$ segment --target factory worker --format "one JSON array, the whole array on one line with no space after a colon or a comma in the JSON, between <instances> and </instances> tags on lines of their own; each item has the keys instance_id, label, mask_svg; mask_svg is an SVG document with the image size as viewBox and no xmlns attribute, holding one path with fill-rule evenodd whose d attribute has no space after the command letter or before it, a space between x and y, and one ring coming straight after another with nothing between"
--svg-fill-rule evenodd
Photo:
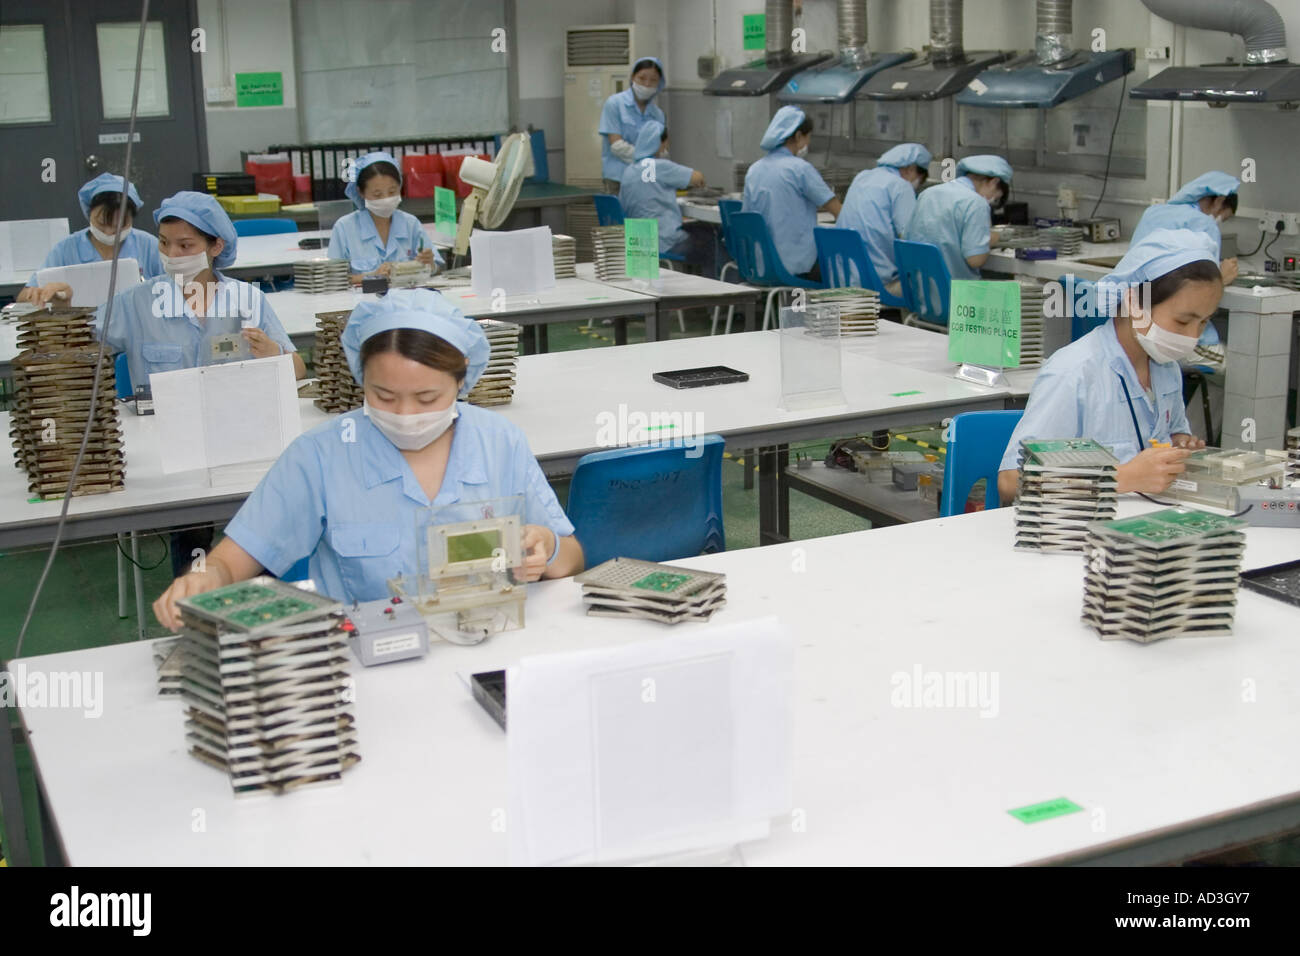
<instances>
[{"instance_id":1,"label":"factory worker","mask_svg":"<svg viewBox=\"0 0 1300 956\"><path fill-rule=\"evenodd\" d=\"M749 167L745 179L742 211L759 213L765 221L783 265L791 274L815 281L821 281L813 232L817 224L817 211L828 211L838 217L842 203L806 158L814 122L798 108L786 105L776 112L759 144L767 154Z\"/></svg>"},{"instance_id":2,"label":"factory worker","mask_svg":"<svg viewBox=\"0 0 1300 956\"><path fill-rule=\"evenodd\" d=\"M400 210L402 177L394 158L388 152L371 152L355 160L353 167L355 179L346 185L345 193L357 209L341 218L333 226L327 252L329 258L350 260L351 282L359 285L364 275L389 275L392 262L417 260L427 265L441 267L445 262L432 246L420 222L415 216Z\"/></svg>"},{"instance_id":3,"label":"factory worker","mask_svg":"<svg viewBox=\"0 0 1300 956\"><path fill-rule=\"evenodd\" d=\"M154 236L133 227L134 219L142 207L142 201L133 183L126 183L127 201L119 241L116 237L115 226L122 193L123 177L105 172L83 185L78 191L79 203L89 226L62 239L49 251L40 269L82 264L112 259L115 240L120 243L119 257L137 260L142 278L151 278L162 274L157 241ZM18 301L31 301L42 306L56 297L57 293L70 291L66 284L58 283L40 287L34 273L17 297Z\"/></svg>"},{"instance_id":4,"label":"factory worker","mask_svg":"<svg viewBox=\"0 0 1300 956\"><path fill-rule=\"evenodd\" d=\"M648 121L642 126L637 138L633 164L624 171L619 196L625 216L631 218L655 218L658 222L659 251L681 255L688 262L699 266L706 276L716 276L714 230L701 222L685 227L675 190L704 185L703 173L668 160L669 139L667 131L658 121Z\"/></svg>"},{"instance_id":5,"label":"factory worker","mask_svg":"<svg viewBox=\"0 0 1300 956\"><path fill-rule=\"evenodd\" d=\"M847 193L836 226L855 230L862 235L872 264L879 278L891 294L898 295L901 291L895 259L894 240L902 237L910 222L917 203L916 195L927 178L932 155L923 145L905 142L892 148L879 157L876 167L857 173Z\"/></svg>"},{"instance_id":6,"label":"factory worker","mask_svg":"<svg viewBox=\"0 0 1300 956\"><path fill-rule=\"evenodd\" d=\"M606 193L619 194L623 174L635 158L635 146L640 129L646 122L654 121L666 126L666 118L661 108L652 101L666 85L663 64L656 57L642 57L633 65L630 88L608 96L602 108L598 129L601 139L602 173Z\"/></svg>"},{"instance_id":7,"label":"factory worker","mask_svg":"<svg viewBox=\"0 0 1300 956\"><path fill-rule=\"evenodd\" d=\"M174 630L178 625L176 599L253 577L263 568L281 576L304 556L309 556L310 575L320 591L343 601L363 601L388 597L387 578L418 571L417 523L423 509L521 495L525 498L524 566L515 573L527 581L568 576L583 568L583 553L521 430L497 412L461 402L484 371L491 351L481 327L431 290L393 290L380 300L358 304L342 334L342 344L354 376L364 387L365 407L334 419L298 437L272 467L225 530L225 537L207 558L206 569L177 579L153 605L159 621Z\"/></svg>"},{"instance_id":8,"label":"factory worker","mask_svg":"<svg viewBox=\"0 0 1300 956\"><path fill-rule=\"evenodd\" d=\"M991 207L1005 198L1012 179L1012 168L1006 160L997 155L975 155L958 161L955 180L926 189L919 197L904 238L909 241L928 243L939 247L953 279L979 279L979 268L986 262L991 245L996 244L997 234L991 229Z\"/></svg>"},{"instance_id":9,"label":"factory worker","mask_svg":"<svg viewBox=\"0 0 1300 956\"><path fill-rule=\"evenodd\" d=\"M1004 503L1015 497L1020 442L1025 439L1090 438L1109 448L1119 461L1118 482L1120 492L1162 493L1183 470L1188 452L1205 445L1191 434L1184 405L1179 359L1191 353L1201 332L1219 304L1223 291L1216 246L1205 233L1186 230L1155 230L1129 249L1112 273L1097 282L1098 307L1112 317L1108 322L1055 353L1043 366L1032 387L1025 413L1012 435L1001 462L999 490Z\"/></svg>"}]
</instances>

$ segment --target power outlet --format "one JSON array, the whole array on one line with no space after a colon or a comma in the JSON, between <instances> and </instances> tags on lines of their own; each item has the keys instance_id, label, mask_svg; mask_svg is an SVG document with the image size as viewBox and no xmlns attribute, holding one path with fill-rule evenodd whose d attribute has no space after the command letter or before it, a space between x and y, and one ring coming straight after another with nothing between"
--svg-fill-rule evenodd
<instances>
[{"instance_id":1,"label":"power outlet","mask_svg":"<svg viewBox=\"0 0 1300 956\"><path fill-rule=\"evenodd\" d=\"M1293 213L1266 211L1257 221L1258 228L1267 235L1276 234L1277 226L1279 220L1283 225L1282 233L1289 235L1300 235L1300 215Z\"/></svg>"},{"instance_id":2,"label":"power outlet","mask_svg":"<svg viewBox=\"0 0 1300 956\"><path fill-rule=\"evenodd\" d=\"M1165 60L1169 59L1169 47L1145 47L1144 58L1147 60Z\"/></svg>"},{"instance_id":3,"label":"power outlet","mask_svg":"<svg viewBox=\"0 0 1300 956\"><path fill-rule=\"evenodd\" d=\"M235 98L234 88L230 86L205 87L205 100L207 104L215 104L233 102Z\"/></svg>"}]
</instances>

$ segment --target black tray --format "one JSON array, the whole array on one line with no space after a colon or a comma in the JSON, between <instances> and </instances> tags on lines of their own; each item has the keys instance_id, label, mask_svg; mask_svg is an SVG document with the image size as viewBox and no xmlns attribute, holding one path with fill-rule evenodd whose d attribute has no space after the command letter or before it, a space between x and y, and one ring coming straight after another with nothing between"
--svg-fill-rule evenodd
<instances>
[{"instance_id":1,"label":"black tray","mask_svg":"<svg viewBox=\"0 0 1300 956\"><path fill-rule=\"evenodd\" d=\"M503 729L506 729L506 671L481 672L471 675L471 684L473 696Z\"/></svg>"},{"instance_id":2,"label":"black tray","mask_svg":"<svg viewBox=\"0 0 1300 956\"><path fill-rule=\"evenodd\" d=\"M307 250L320 249L324 247L326 240L321 237L307 237L299 240L298 245L299 249Z\"/></svg>"},{"instance_id":3,"label":"black tray","mask_svg":"<svg viewBox=\"0 0 1300 956\"><path fill-rule=\"evenodd\" d=\"M703 387L749 381L749 374L724 366L710 366L653 373L652 377L655 381L677 389Z\"/></svg>"},{"instance_id":4,"label":"black tray","mask_svg":"<svg viewBox=\"0 0 1300 956\"><path fill-rule=\"evenodd\" d=\"M1240 577L1243 586L1300 608L1300 559L1262 568L1241 572Z\"/></svg>"}]
</instances>

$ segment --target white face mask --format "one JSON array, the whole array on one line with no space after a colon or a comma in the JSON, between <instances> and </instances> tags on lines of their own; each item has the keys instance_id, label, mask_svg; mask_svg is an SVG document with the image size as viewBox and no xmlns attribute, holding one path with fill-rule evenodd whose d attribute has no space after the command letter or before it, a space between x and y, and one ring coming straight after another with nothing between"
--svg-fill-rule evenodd
<instances>
[{"instance_id":1,"label":"white face mask","mask_svg":"<svg viewBox=\"0 0 1300 956\"><path fill-rule=\"evenodd\" d=\"M89 228L91 235L102 244L110 246L114 244L114 234L104 232L99 229L91 222ZM121 242L125 242L131 231L131 227L124 227L120 232Z\"/></svg>"},{"instance_id":2,"label":"white face mask","mask_svg":"<svg viewBox=\"0 0 1300 956\"><path fill-rule=\"evenodd\" d=\"M1176 362L1193 353L1198 341L1196 337L1186 336L1171 332L1161 327L1152 321L1145 334L1137 333L1138 342L1151 359L1159 363Z\"/></svg>"},{"instance_id":3,"label":"white face mask","mask_svg":"<svg viewBox=\"0 0 1300 956\"><path fill-rule=\"evenodd\" d=\"M165 272L179 283L188 283L209 267L208 257L205 251L188 256L172 257L160 253L161 262Z\"/></svg>"},{"instance_id":4,"label":"white face mask","mask_svg":"<svg viewBox=\"0 0 1300 956\"><path fill-rule=\"evenodd\" d=\"M370 199L365 200L365 208L373 214L382 218L390 218L394 213L398 207L401 201L401 196L394 196L386 198L374 200Z\"/></svg>"},{"instance_id":5,"label":"white face mask","mask_svg":"<svg viewBox=\"0 0 1300 956\"><path fill-rule=\"evenodd\" d=\"M632 88L637 99L643 102L651 100L658 92L657 88L644 86L633 82Z\"/></svg>"},{"instance_id":6,"label":"white face mask","mask_svg":"<svg viewBox=\"0 0 1300 956\"><path fill-rule=\"evenodd\" d=\"M799 157L806 157L809 151L809 144L806 144L798 150L795 155Z\"/></svg>"},{"instance_id":7,"label":"white face mask","mask_svg":"<svg viewBox=\"0 0 1300 956\"><path fill-rule=\"evenodd\" d=\"M365 412L378 429L401 450L415 451L426 447L442 435L452 424L458 415L454 402L446 409L426 413L398 414L374 408L366 399L363 406Z\"/></svg>"}]
</instances>

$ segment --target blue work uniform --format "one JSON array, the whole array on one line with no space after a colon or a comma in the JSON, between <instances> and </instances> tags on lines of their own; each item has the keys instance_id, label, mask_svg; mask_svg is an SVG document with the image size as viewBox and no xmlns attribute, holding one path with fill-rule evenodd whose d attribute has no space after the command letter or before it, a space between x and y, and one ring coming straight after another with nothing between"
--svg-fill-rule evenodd
<instances>
[{"instance_id":1,"label":"blue work uniform","mask_svg":"<svg viewBox=\"0 0 1300 956\"><path fill-rule=\"evenodd\" d=\"M574 531L529 448L522 430L495 412L460 402L444 477L436 497L431 503L400 450L386 438L361 410L350 412L302 434L286 449L226 528L226 534L271 573L280 575L308 554L310 575L320 591L343 601L363 601L389 597L387 580L401 573L409 578L420 573L418 530L421 509L524 495L524 523L548 526L559 538ZM356 440L343 440L346 431Z\"/></svg>"},{"instance_id":2,"label":"blue work uniform","mask_svg":"<svg viewBox=\"0 0 1300 956\"><path fill-rule=\"evenodd\" d=\"M666 119L662 110L652 101L646 105L644 112L639 108L633 90L628 88L607 98L602 108L598 129L601 138L602 178L621 183L624 171L630 166L611 152L608 134L614 134L634 145L641 127L645 122L653 120L666 126Z\"/></svg>"},{"instance_id":3,"label":"blue work uniform","mask_svg":"<svg viewBox=\"0 0 1300 956\"><path fill-rule=\"evenodd\" d=\"M789 273L797 276L810 271L818 263L813 231L817 224L817 210L835 197L834 193L810 162L794 155L786 146L778 146L750 166L745 177L742 211L759 213L765 221L783 265Z\"/></svg>"},{"instance_id":4,"label":"blue work uniform","mask_svg":"<svg viewBox=\"0 0 1300 956\"><path fill-rule=\"evenodd\" d=\"M902 237L910 222L917 204L916 192L911 183L904 179L897 168L890 166L877 166L856 175L847 193L836 226L853 229L862 235L873 266L882 283L889 283L898 277L893 240Z\"/></svg>"},{"instance_id":5,"label":"blue work uniform","mask_svg":"<svg viewBox=\"0 0 1300 956\"><path fill-rule=\"evenodd\" d=\"M953 279L980 279L980 272L967 264L966 258L986 254L990 251L991 227L991 209L987 201L975 191L974 183L967 175L927 189L917 197L916 206L904 237L908 241L931 243L939 248Z\"/></svg>"},{"instance_id":6,"label":"blue work uniform","mask_svg":"<svg viewBox=\"0 0 1300 956\"><path fill-rule=\"evenodd\" d=\"M355 274L371 273L385 262L402 262L414 259L421 248L433 248L420 222L415 216L398 209L391 216L387 245L381 242L372 214L367 209L359 209L340 218L332 228L328 249L328 258L349 259L351 271ZM443 258L435 248L434 260L441 267L444 263Z\"/></svg>"},{"instance_id":7,"label":"blue work uniform","mask_svg":"<svg viewBox=\"0 0 1300 956\"><path fill-rule=\"evenodd\" d=\"M623 172L619 197L625 216L629 218L653 218L658 220L659 250L664 253L688 236L682 226L683 219L675 191L689 187L693 169L667 159L651 157L637 160Z\"/></svg>"},{"instance_id":8,"label":"blue work uniform","mask_svg":"<svg viewBox=\"0 0 1300 956\"><path fill-rule=\"evenodd\" d=\"M1091 438L1108 448L1122 464L1149 446L1150 439L1167 444L1175 433L1191 434L1183 399L1183 375L1177 363L1149 363L1154 404L1147 396L1128 357L1118 340L1113 319L1050 356L1035 379L1024 414L1013 433L1001 461L1000 470L1016 470L1022 439ZM1135 429L1134 415L1141 433L1141 443Z\"/></svg>"},{"instance_id":9,"label":"blue work uniform","mask_svg":"<svg viewBox=\"0 0 1300 956\"><path fill-rule=\"evenodd\" d=\"M45 269L105 261L93 244L88 227L62 239L50 250L40 268ZM119 257L136 259L143 279L162 275L164 271L160 260L158 238L134 227L121 243ZM39 285L34 272L27 283L28 288Z\"/></svg>"},{"instance_id":10,"label":"blue work uniform","mask_svg":"<svg viewBox=\"0 0 1300 956\"><path fill-rule=\"evenodd\" d=\"M132 387L148 384L150 374L200 366L200 347L206 335L206 326L185 300L183 291L170 277L160 277L115 296L107 344L114 352L127 352ZM211 308L214 316L240 316L240 328L259 328L288 354L297 351L265 296L257 287L242 281L225 277L217 272L218 288ZM101 305L93 321L96 336L101 334L105 307Z\"/></svg>"}]
</instances>

